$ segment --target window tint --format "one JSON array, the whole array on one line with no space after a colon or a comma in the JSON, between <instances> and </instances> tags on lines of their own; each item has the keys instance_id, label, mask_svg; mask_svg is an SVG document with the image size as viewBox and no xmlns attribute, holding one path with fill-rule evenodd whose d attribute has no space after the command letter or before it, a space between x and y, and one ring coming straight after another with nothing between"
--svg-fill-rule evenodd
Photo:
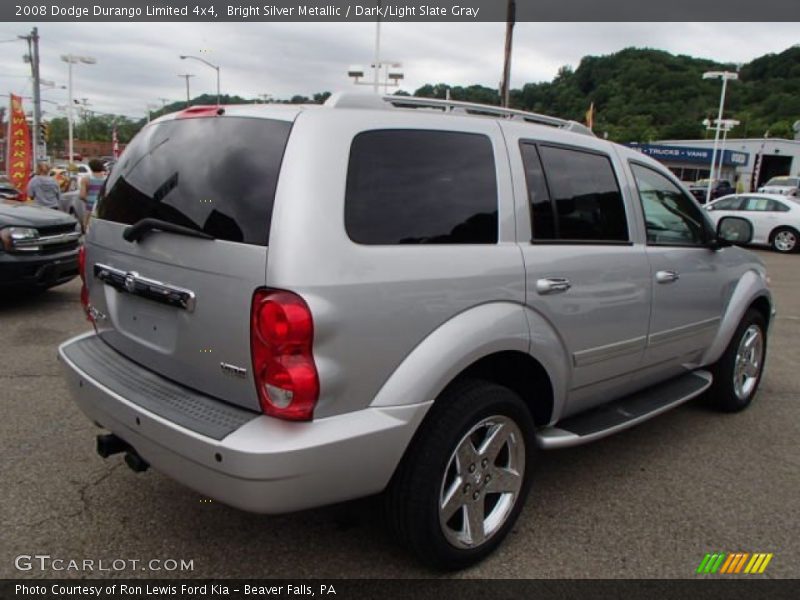
<instances>
[{"instance_id":1,"label":"window tint","mask_svg":"<svg viewBox=\"0 0 800 600\"><path fill-rule=\"evenodd\" d=\"M541 145L539 150L556 216L555 225L555 236L561 240L588 241L628 241L628 232L623 200L609 159L604 156L576 150Z\"/></svg>"},{"instance_id":2,"label":"window tint","mask_svg":"<svg viewBox=\"0 0 800 600\"><path fill-rule=\"evenodd\" d=\"M539 155L535 145L521 142L520 147L524 166L532 218L533 238L537 240L552 240L557 239L555 221L552 202L547 187Z\"/></svg>"},{"instance_id":3,"label":"window tint","mask_svg":"<svg viewBox=\"0 0 800 600\"><path fill-rule=\"evenodd\" d=\"M738 197L732 197L719 200L709 207L712 210L739 210L741 207L744 198Z\"/></svg>"},{"instance_id":4,"label":"window tint","mask_svg":"<svg viewBox=\"0 0 800 600\"><path fill-rule=\"evenodd\" d=\"M267 245L276 185L283 153L291 126L289 122L231 117L215 117L172 120L146 127L135 137L111 172L97 208L98 218L131 225L145 218L155 218L202 231L218 239L260 245Z\"/></svg>"},{"instance_id":5,"label":"window tint","mask_svg":"<svg viewBox=\"0 0 800 600\"><path fill-rule=\"evenodd\" d=\"M381 130L362 133L356 136L351 147L345 200L345 222L347 233L354 242L365 244L496 244L498 237L497 188L495 167L491 141L484 135L449 132L410 130Z\"/></svg>"},{"instance_id":6,"label":"window tint","mask_svg":"<svg viewBox=\"0 0 800 600\"><path fill-rule=\"evenodd\" d=\"M648 243L656 245L702 245L705 240L705 219L700 208L671 181L652 169L633 164L631 168L635 178L645 216L647 237Z\"/></svg>"}]
</instances>

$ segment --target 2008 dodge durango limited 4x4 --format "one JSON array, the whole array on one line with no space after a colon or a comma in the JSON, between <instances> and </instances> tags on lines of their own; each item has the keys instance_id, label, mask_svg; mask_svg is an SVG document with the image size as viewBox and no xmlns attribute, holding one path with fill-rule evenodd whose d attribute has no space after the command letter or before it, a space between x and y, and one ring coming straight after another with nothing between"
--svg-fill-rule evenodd
<instances>
[{"instance_id":1,"label":"2008 dodge durango limited 4x4","mask_svg":"<svg viewBox=\"0 0 800 600\"><path fill-rule=\"evenodd\" d=\"M81 410L109 433L97 437L102 456L120 452L136 471L151 466L205 495L248 511L278 514L383 492L396 536L428 564L454 570L478 561L498 546L515 522L528 493L537 450L578 445L623 430L700 395L722 411L740 411L753 400L763 371L772 303L764 267L754 255L736 246L753 236L748 222L729 216L714 229L701 208L668 170L644 155L600 139L575 122L492 107L422 99L341 94L320 107L256 106L196 107L151 122L129 145L107 181L87 235L82 265L84 307L95 331L63 343L59 351Z\"/></svg>"}]
</instances>

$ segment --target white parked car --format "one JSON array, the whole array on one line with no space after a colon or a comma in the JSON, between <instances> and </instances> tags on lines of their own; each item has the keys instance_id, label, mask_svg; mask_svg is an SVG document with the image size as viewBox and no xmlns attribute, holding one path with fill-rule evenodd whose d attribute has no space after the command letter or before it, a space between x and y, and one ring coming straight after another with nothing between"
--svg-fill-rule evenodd
<instances>
[{"instance_id":1,"label":"white parked car","mask_svg":"<svg viewBox=\"0 0 800 600\"><path fill-rule=\"evenodd\" d=\"M778 176L771 178L766 184L758 189L758 193L787 195L796 197L800 191L800 177Z\"/></svg>"},{"instance_id":2,"label":"white parked car","mask_svg":"<svg viewBox=\"0 0 800 600\"><path fill-rule=\"evenodd\" d=\"M705 206L715 224L724 216L735 216L747 219L753 226L753 244L768 245L778 252L789 253L796 251L800 240L800 201L786 195L774 194L752 193L748 194L730 195L718 199Z\"/></svg>"}]
</instances>

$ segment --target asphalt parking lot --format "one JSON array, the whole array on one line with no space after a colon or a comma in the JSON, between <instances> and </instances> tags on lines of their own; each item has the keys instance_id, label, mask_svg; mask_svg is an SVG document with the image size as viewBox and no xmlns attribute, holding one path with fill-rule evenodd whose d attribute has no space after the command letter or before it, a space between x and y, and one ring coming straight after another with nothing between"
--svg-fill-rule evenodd
<instances>
[{"instance_id":1,"label":"asphalt parking lot","mask_svg":"<svg viewBox=\"0 0 800 600\"><path fill-rule=\"evenodd\" d=\"M194 577L431 577L394 544L382 522L380 504L374 498L281 517L250 515L204 499L155 472L136 474L125 467L119 455L103 462L94 452L95 429L70 400L56 356L56 344L89 328L79 305L79 281L74 281L37 297L0 299L0 407L0 451L2 455L0 577L116 576L121 577L179 576ZM769 268L779 313L772 329L766 374L754 406L739 415L718 415L692 402L629 431L587 446L542 454L531 497L514 531L498 553L458 577L534 578L618 577L635 578L692 577L705 552L774 552L766 577L800 577L800 520L797 516L800 477L800 257L760 252ZM17 571L14 557L36 554L75 560L192 560L193 571L168 573L132 569L110 572Z\"/></svg>"}]
</instances>

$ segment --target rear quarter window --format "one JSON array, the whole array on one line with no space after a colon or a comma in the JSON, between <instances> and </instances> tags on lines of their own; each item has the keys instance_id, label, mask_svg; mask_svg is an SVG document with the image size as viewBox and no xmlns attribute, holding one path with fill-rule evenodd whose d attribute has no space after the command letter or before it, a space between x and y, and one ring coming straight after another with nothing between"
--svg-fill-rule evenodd
<instances>
[{"instance_id":1,"label":"rear quarter window","mask_svg":"<svg viewBox=\"0 0 800 600\"><path fill-rule=\"evenodd\" d=\"M257 245L267 245L276 188L282 158L292 123L275 120L233 117L212 117L171 120L149 126L142 130L127 148L109 176L97 207L98 218L125 224L133 224L145 218L155 218L202 231L218 239Z\"/></svg>"},{"instance_id":2,"label":"rear quarter window","mask_svg":"<svg viewBox=\"0 0 800 600\"><path fill-rule=\"evenodd\" d=\"M354 242L370 245L420 244L494 244L498 241L497 184L492 143L487 136L469 133L415 130L377 130L358 134L352 142L347 177L345 205L345 224L348 235Z\"/></svg>"}]
</instances>

